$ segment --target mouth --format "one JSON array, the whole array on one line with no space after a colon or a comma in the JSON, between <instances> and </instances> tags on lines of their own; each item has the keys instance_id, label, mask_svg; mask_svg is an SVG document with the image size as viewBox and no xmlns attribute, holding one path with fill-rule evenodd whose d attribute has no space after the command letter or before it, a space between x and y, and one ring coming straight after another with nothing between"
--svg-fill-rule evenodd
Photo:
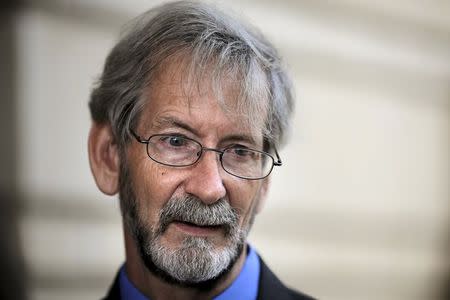
<instances>
[{"instance_id":1,"label":"mouth","mask_svg":"<svg viewBox=\"0 0 450 300\"><path fill-rule=\"evenodd\" d=\"M183 221L174 221L173 224L179 230L186 234L198 236L206 236L216 234L223 228L223 225L201 225L189 222Z\"/></svg>"}]
</instances>

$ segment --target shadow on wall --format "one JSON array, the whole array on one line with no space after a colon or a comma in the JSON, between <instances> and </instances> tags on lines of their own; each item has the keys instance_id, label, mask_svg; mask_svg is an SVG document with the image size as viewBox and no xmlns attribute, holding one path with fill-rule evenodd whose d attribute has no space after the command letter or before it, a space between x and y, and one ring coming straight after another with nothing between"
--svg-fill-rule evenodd
<instances>
[{"instance_id":1,"label":"shadow on wall","mask_svg":"<svg viewBox=\"0 0 450 300\"><path fill-rule=\"evenodd\" d=\"M18 1L2 1L0 8L0 59L1 70L0 75L0 133L2 140L0 151L0 268L1 272L0 279L0 299L15 299L19 300L26 299L26 278L23 254L20 239L19 224L22 206L17 191L17 136L16 91L17 65L15 32L14 27L14 18L19 8Z\"/></svg>"}]
</instances>

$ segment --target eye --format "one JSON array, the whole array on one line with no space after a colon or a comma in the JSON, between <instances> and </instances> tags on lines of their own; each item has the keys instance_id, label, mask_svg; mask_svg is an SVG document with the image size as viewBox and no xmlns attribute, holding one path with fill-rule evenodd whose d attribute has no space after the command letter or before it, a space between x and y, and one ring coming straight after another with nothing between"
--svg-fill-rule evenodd
<instances>
[{"instance_id":1,"label":"eye","mask_svg":"<svg viewBox=\"0 0 450 300\"><path fill-rule=\"evenodd\" d=\"M255 152L255 151L244 146L238 145L237 146L230 148L226 151L234 157L234 159L239 160L253 160L257 159L258 152Z\"/></svg>"},{"instance_id":2,"label":"eye","mask_svg":"<svg viewBox=\"0 0 450 300\"><path fill-rule=\"evenodd\" d=\"M185 146L187 142L188 141L184 138L179 136L168 136L166 139L166 141L170 146L177 147Z\"/></svg>"},{"instance_id":3,"label":"eye","mask_svg":"<svg viewBox=\"0 0 450 300\"><path fill-rule=\"evenodd\" d=\"M242 156L247 156L251 154L251 151L247 150L249 149L241 148L233 148L232 150L235 155Z\"/></svg>"},{"instance_id":4,"label":"eye","mask_svg":"<svg viewBox=\"0 0 450 300\"><path fill-rule=\"evenodd\" d=\"M183 136L173 135L164 135L159 137L157 144L162 149L164 148L168 150L177 150L186 149L192 147L193 142Z\"/></svg>"}]
</instances>

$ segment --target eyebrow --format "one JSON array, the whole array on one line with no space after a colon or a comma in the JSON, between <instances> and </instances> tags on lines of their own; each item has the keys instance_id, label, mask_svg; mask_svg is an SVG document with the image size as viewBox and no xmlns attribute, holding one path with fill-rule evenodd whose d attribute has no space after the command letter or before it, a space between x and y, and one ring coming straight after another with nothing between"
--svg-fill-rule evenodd
<instances>
[{"instance_id":1,"label":"eyebrow","mask_svg":"<svg viewBox=\"0 0 450 300\"><path fill-rule=\"evenodd\" d=\"M253 137L249 136L250 135L238 134L235 134L227 136L225 138L221 140L221 143L235 141L241 141L246 142L256 147L258 145Z\"/></svg>"},{"instance_id":2,"label":"eyebrow","mask_svg":"<svg viewBox=\"0 0 450 300\"><path fill-rule=\"evenodd\" d=\"M197 136L200 136L200 133L194 128L182 121L175 117L171 116L164 116L157 119L154 124L155 128L159 129L170 128L170 127L181 128L192 133ZM243 141L251 144L257 146L258 144L255 139L255 138L249 135L243 134L231 134L220 140L220 143L228 142L233 141Z\"/></svg>"},{"instance_id":3,"label":"eyebrow","mask_svg":"<svg viewBox=\"0 0 450 300\"><path fill-rule=\"evenodd\" d=\"M189 125L178 119L174 117L170 116L165 116L157 119L154 124L155 128L160 129L168 128L173 127L181 128L190 132L198 136L199 135L198 131Z\"/></svg>"}]
</instances>

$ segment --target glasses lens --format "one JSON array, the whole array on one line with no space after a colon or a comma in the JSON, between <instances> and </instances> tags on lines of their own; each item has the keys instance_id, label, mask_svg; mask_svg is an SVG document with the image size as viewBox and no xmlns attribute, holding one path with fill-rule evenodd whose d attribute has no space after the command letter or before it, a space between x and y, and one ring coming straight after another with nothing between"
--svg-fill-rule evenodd
<instances>
[{"instance_id":1,"label":"glasses lens","mask_svg":"<svg viewBox=\"0 0 450 300\"><path fill-rule=\"evenodd\" d=\"M258 151L245 148L229 148L224 151L222 158L222 163L223 167L227 172L236 176L251 179L257 179L265 177L271 172L274 162L273 158L269 155L263 152Z\"/></svg>"},{"instance_id":2,"label":"glasses lens","mask_svg":"<svg viewBox=\"0 0 450 300\"><path fill-rule=\"evenodd\" d=\"M181 136L171 135L156 135L151 137L147 145L147 152L150 158L160 163L175 166L185 166L190 165L196 162L201 152L201 145L195 141Z\"/></svg>"}]
</instances>

